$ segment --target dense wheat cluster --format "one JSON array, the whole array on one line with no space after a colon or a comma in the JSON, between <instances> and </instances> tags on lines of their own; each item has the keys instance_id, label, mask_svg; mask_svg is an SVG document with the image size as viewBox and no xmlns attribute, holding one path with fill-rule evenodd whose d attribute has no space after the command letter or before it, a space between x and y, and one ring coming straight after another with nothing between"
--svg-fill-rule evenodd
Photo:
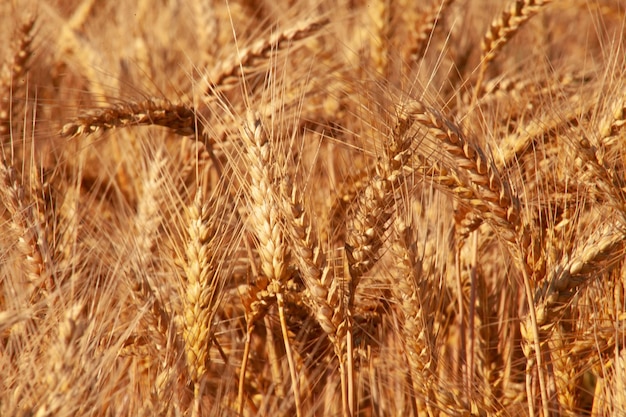
<instances>
[{"instance_id":1,"label":"dense wheat cluster","mask_svg":"<svg viewBox=\"0 0 626 417\"><path fill-rule=\"evenodd\" d=\"M0 3L0 159L0 416L64 416L626 416L626 3L620 0L425 0L138 0L8 0Z\"/></svg>"}]
</instances>

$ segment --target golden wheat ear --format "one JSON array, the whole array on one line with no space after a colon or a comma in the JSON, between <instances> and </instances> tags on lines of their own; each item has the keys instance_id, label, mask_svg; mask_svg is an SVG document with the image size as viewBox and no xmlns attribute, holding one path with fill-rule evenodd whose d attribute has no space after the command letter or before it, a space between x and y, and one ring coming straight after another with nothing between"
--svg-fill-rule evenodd
<instances>
[{"instance_id":1,"label":"golden wheat ear","mask_svg":"<svg viewBox=\"0 0 626 417\"><path fill-rule=\"evenodd\" d=\"M261 119L260 113L249 110L240 130L240 135L246 147L246 154L250 167L250 187L249 191L251 206L249 215L250 225L258 240L258 249L261 261L261 270L263 274L269 281L267 288L269 294L275 296L286 354L288 361L296 410L298 417L302 414L300 387L286 323L285 310L285 295L287 291L289 247L285 238L283 227L284 221L278 201L279 192L276 188L276 162L273 158L272 142L273 138L267 134Z\"/></svg>"},{"instance_id":2,"label":"golden wheat ear","mask_svg":"<svg viewBox=\"0 0 626 417\"><path fill-rule=\"evenodd\" d=\"M112 107L94 110L87 114L78 117L75 121L65 124L60 133L63 137L73 137L81 135L88 135L96 132L125 127L157 125L168 128L178 134L186 136L201 132L201 126L196 117L196 113L194 108L184 104L175 104L165 99L158 99L154 98L138 102L125 102Z\"/></svg>"},{"instance_id":3,"label":"golden wheat ear","mask_svg":"<svg viewBox=\"0 0 626 417\"><path fill-rule=\"evenodd\" d=\"M194 395L193 415L200 415L202 392L205 380L209 375L210 358L209 354L214 336L212 326L217 307L221 299L220 292L223 281L222 276L224 272L217 257L221 244L227 240L222 237L224 230L220 230L224 213L224 208L229 206L222 201L218 200L210 202L203 201L202 193L198 192L194 201L188 208L188 217L187 240L184 258L181 263L183 268L184 278L183 302L182 323L186 362L189 374L193 383Z\"/></svg>"},{"instance_id":4,"label":"golden wheat ear","mask_svg":"<svg viewBox=\"0 0 626 417\"><path fill-rule=\"evenodd\" d=\"M52 288L54 281L52 263L46 232L46 225L41 222L34 206L27 201L23 184L19 178L14 167L9 165L3 157L0 167L0 193L2 204L7 210L10 217L8 223L10 232L16 240L16 250L22 256L18 258L21 264L21 271L25 274L27 282L32 287L33 295L44 294Z\"/></svg>"},{"instance_id":5,"label":"golden wheat ear","mask_svg":"<svg viewBox=\"0 0 626 417\"><path fill-rule=\"evenodd\" d=\"M515 244L520 223L520 212L519 201L495 166L487 157L484 151L476 144L469 141L456 124L442 116L440 113L418 101L413 101L408 108L411 120L421 129L427 129L420 148L421 154L416 154L413 159L418 171L451 194L461 203L468 206L470 212L477 217L470 220L461 219L461 235L466 236L484 220L494 225L502 237L507 241Z\"/></svg>"},{"instance_id":6,"label":"golden wheat ear","mask_svg":"<svg viewBox=\"0 0 626 417\"><path fill-rule=\"evenodd\" d=\"M406 361L408 365L408 375L411 382L410 395L420 415L431 415L437 402L433 388L436 378L437 362L435 344L435 337L433 329L434 319L427 316L427 306L423 301L424 294L420 290L425 287L422 282L428 278L423 275L423 267L418 255L414 227L403 219L398 219L394 226L394 239L392 243L391 250L398 261L397 269L392 276L392 293L396 300L400 311L399 318L402 340L406 347Z\"/></svg>"},{"instance_id":7,"label":"golden wheat ear","mask_svg":"<svg viewBox=\"0 0 626 417\"><path fill-rule=\"evenodd\" d=\"M485 75L490 63L494 60L499 52L531 18L541 11L543 7L553 0L513 0L508 6L497 18L493 20L481 43L481 64L477 81L475 85L475 98L481 97L483 90L482 85Z\"/></svg>"},{"instance_id":8,"label":"golden wheat ear","mask_svg":"<svg viewBox=\"0 0 626 417\"><path fill-rule=\"evenodd\" d=\"M209 75L207 82L209 86L205 94L211 96L216 89L221 87L234 85L239 79L243 78L252 71L262 65L267 63L279 52L289 47L298 42L309 38L319 32L330 21L326 18L317 18L299 22L296 26L275 34L266 39L261 39L250 46L242 49L231 59L226 61Z\"/></svg>"},{"instance_id":9,"label":"golden wheat ear","mask_svg":"<svg viewBox=\"0 0 626 417\"><path fill-rule=\"evenodd\" d=\"M16 97L21 89L26 84L23 80L29 68L29 61L32 55L33 30L36 20L36 16L31 16L24 19L20 26L16 35L17 43L13 56L10 62L4 65L0 74L0 139L10 133L11 125L14 113L16 114L14 107L15 102L14 97Z\"/></svg>"},{"instance_id":10,"label":"golden wheat ear","mask_svg":"<svg viewBox=\"0 0 626 417\"><path fill-rule=\"evenodd\" d=\"M408 43L408 47L405 56L411 62L422 59L430 45L435 30L439 25L441 18L444 17L447 10L455 0L435 0L431 5L426 12L421 14L419 18L414 23L413 29L409 33L410 38Z\"/></svg>"}]
</instances>

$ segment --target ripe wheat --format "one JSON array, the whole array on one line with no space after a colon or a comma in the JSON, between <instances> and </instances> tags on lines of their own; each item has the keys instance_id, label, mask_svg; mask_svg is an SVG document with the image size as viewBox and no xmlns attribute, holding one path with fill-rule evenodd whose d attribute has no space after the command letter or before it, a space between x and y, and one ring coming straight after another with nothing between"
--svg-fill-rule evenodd
<instances>
[{"instance_id":1,"label":"ripe wheat","mask_svg":"<svg viewBox=\"0 0 626 417\"><path fill-rule=\"evenodd\" d=\"M535 416L618 415L626 412L626 281L626 209L625 129L623 0L609 0L598 5L572 0L561 2L517 0L499 6L496 2L323 0L139 2L124 8L111 0L0 2L1 64L0 89L0 415L33 416L113 415L166 416Z\"/></svg>"}]
</instances>

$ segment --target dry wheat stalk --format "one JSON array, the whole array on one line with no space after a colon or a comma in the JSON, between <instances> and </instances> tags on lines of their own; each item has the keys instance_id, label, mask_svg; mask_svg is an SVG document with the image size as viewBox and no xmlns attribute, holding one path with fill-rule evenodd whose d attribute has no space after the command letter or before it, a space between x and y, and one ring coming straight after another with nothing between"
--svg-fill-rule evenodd
<instances>
[{"instance_id":1,"label":"dry wheat stalk","mask_svg":"<svg viewBox=\"0 0 626 417\"><path fill-rule=\"evenodd\" d=\"M194 109L184 104L174 104L164 99L155 98L137 102L127 102L119 104L113 107L97 110L79 117L73 122L65 124L60 132L61 136L70 137L85 135L120 127L143 126L155 125L166 127L181 135L192 135L201 130L196 118Z\"/></svg>"}]
</instances>

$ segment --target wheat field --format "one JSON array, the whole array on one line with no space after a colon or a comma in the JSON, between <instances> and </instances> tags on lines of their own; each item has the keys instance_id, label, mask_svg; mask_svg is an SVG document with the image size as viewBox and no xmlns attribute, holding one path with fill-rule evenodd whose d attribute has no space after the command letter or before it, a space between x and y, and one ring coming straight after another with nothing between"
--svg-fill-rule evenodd
<instances>
[{"instance_id":1,"label":"wheat field","mask_svg":"<svg viewBox=\"0 0 626 417\"><path fill-rule=\"evenodd\" d=\"M0 3L0 144L0 416L364 416L626 416L626 2L619 0L255 0L7 0Z\"/></svg>"}]
</instances>

